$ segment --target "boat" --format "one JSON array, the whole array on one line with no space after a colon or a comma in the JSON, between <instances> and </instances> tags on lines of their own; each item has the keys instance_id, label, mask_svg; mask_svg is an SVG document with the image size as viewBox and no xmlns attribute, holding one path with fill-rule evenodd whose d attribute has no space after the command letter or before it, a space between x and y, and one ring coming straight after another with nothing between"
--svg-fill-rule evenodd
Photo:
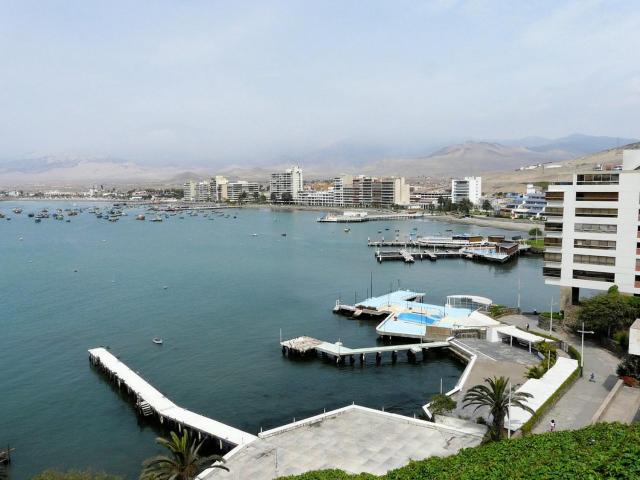
<instances>
[{"instance_id":1,"label":"boat","mask_svg":"<svg viewBox=\"0 0 640 480\"><path fill-rule=\"evenodd\" d=\"M345 228L344 231L345 233L349 233L350 232L350 228Z\"/></svg>"},{"instance_id":2,"label":"boat","mask_svg":"<svg viewBox=\"0 0 640 480\"><path fill-rule=\"evenodd\" d=\"M145 216L144 214L140 214L136 216L136 220L144 221L146 217Z\"/></svg>"},{"instance_id":3,"label":"boat","mask_svg":"<svg viewBox=\"0 0 640 480\"><path fill-rule=\"evenodd\" d=\"M158 345L162 345L163 343L163 339L159 337L154 337L152 340L153 343Z\"/></svg>"},{"instance_id":4,"label":"boat","mask_svg":"<svg viewBox=\"0 0 640 480\"><path fill-rule=\"evenodd\" d=\"M31 218L33 218L35 214L33 212L29 212L31 213L28 213L28 217Z\"/></svg>"},{"instance_id":5,"label":"boat","mask_svg":"<svg viewBox=\"0 0 640 480\"><path fill-rule=\"evenodd\" d=\"M22 213L23 210L20 208L17 207L12 210L15 214L19 214Z\"/></svg>"},{"instance_id":6,"label":"boat","mask_svg":"<svg viewBox=\"0 0 640 480\"><path fill-rule=\"evenodd\" d=\"M154 222L161 222L163 221L161 217L158 214L157 216L149 221Z\"/></svg>"},{"instance_id":7,"label":"boat","mask_svg":"<svg viewBox=\"0 0 640 480\"><path fill-rule=\"evenodd\" d=\"M257 237L259 235L257 233L253 233L252 235L253 237Z\"/></svg>"},{"instance_id":8,"label":"boat","mask_svg":"<svg viewBox=\"0 0 640 480\"><path fill-rule=\"evenodd\" d=\"M288 235L286 233L282 233L281 236L285 237Z\"/></svg>"},{"instance_id":9,"label":"boat","mask_svg":"<svg viewBox=\"0 0 640 480\"><path fill-rule=\"evenodd\" d=\"M41 218L39 217L37 218L35 218L35 223L39 223L41 222Z\"/></svg>"}]
</instances>

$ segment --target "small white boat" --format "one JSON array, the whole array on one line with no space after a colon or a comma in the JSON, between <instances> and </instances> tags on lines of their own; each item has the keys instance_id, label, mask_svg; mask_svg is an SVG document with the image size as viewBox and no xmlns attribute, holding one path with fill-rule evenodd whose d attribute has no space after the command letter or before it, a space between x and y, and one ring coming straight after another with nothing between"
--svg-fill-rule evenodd
<instances>
[{"instance_id":1,"label":"small white boat","mask_svg":"<svg viewBox=\"0 0 640 480\"><path fill-rule=\"evenodd\" d=\"M349 233L350 232L350 228L345 228L344 231L345 233Z\"/></svg>"},{"instance_id":2,"label":"small white boat","mask_svg":"<svg viewBox=\"0 0 640 480\"><path fill-rule=\"evenodd\" d=\"M259 235L257 233L253 233L252 235L253 237L257 237Z\"/></svg>"},{"instance_id":3,"label":"small white boat","mask_svg":"<svg viewBox=\"0 0 640 480\"><path fill-rule=\"evenodd\" d=\"M163 339L159 337L154 337L152 340L153 343L158 345L162 345L163 343Z\"/></svg>"}]
</instances>

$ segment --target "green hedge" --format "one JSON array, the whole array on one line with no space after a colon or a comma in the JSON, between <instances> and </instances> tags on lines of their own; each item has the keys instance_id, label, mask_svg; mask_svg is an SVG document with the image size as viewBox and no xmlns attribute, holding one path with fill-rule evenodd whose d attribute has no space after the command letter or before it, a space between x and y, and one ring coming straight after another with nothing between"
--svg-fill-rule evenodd
<instances>
[{"instance_id":1,"label":"green hedge","mask_svg":"<svg viewBox=\"0 0 640 480\"><path fill-rule=\"evenodd\" d=\"M350 475L338 470L328 470L308 473L298 476L284 478L291 480L448 480L495 480L512 479L517 480L550 479L578 480L587 479L640 479L640 425L605 424L601 423L580 430L554 432L491 443L474 448L463 449L456 455L445 457L433 457L425 460L410 462L407 466L391 471L380 477L365 474Z\"/></svg>"}]
</instances>

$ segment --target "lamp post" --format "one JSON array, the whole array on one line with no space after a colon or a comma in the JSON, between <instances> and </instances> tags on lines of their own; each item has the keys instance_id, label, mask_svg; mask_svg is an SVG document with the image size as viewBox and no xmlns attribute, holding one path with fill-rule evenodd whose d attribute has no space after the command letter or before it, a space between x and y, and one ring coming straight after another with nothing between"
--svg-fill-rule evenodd
<instances>
[{"instance_id":1,"label":"lamp post","mask_svg":"<svg viewBox=\"0 0 640 480\"><path fill-rule=\"evenodd\" d=\"M580 375L583 376L584 358L584 335L587 334L594 334L594 331L586 331L584 328L584 322L582 322L582 328L577 332L581 333L581 348L580 371Z\"/></svg>"},{"instance_id":2,"label":"lamp post","mask_svg":"<svg viewBox=\"0 0 640 480\"><path fill-rule=\"evenodd\" d=\"M509 386L508 407L508 439L512 438L511 437L511 392L512 388L511 385L511 381L509 381Z\"/></svg>"}]
</instances>

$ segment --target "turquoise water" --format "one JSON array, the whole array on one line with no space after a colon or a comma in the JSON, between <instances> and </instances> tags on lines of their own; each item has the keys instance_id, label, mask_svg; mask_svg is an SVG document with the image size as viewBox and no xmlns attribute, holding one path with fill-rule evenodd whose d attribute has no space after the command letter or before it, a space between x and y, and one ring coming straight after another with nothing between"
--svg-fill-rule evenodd
<instances>
[{"instance_id":1,"label":"turquoise water","mask_svg":"<svg viewBox=\"0 0 640 480\"><path fill-rule=\"evenodd\" d=\"M386 227L406 235L417 225L419 234L470 233L505 233L498 230L428 221L353 224L347 234L343 225L317 224L318 213L239 210L236 218L173 217L160 223L134 221L134 212L112 224L84 212L67 223L49 219L37 224L25 214L46 206L56 208L69 205L24 203L22 216L10 213L13 203L0 203L0 210L14 218L0 222L0 446L9 442L16 447L11 478L23 479L47 467L92 467L136 479L141 461L157 452L155 427L139 423L131 405L121 399L106 380L89 366L87 348L108 344L119 357L179 405L252 432L353 402L411 415L439 389L441 376L446 390L454 385L463 367L447 356L435 356L427 363L408 364L403 358L397 365L339 367L317 360L300 362L282 358L278 344L280 332L286 338L305 334L351 347L371 346L376 342L375 323L353 320L330 313L338 296L345 302L365 298L373 271L374 294L381 295L398 286L426 293L425 302L442 305L447 294L466 293L488 296L498 303L515 304L517 279L522 280L522 307L543 309L554 290L543 285L540 257L526 257L502 266L452 259L406 265L400 262L377 263L365 242ZM161 348L150 342L153 336L162 336L165 342Z\"/></svg>"},{"instance_id":2,"label":"turquoise water","mask_svg":"<svg viewBox=\"0 0 640 480\"><path fill-rule=\"evenodd\" d=\"M440 318L414 313L405 313L407 312L398 314L397 318L401 320L410 321L415 323L419 323L429 325L436 323Z\"/></svg>"}]
</instances>

